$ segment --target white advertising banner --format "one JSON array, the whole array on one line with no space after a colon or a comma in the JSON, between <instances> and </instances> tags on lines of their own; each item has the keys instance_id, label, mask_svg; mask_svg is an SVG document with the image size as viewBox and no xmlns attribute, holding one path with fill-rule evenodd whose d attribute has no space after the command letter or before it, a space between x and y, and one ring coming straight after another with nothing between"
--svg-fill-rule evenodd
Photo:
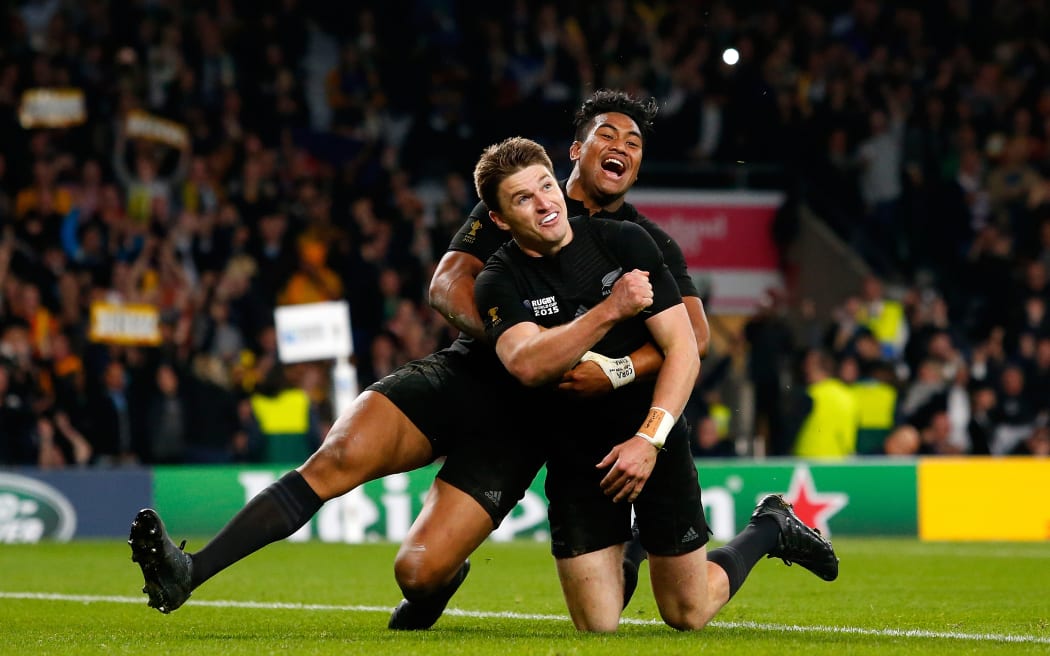
<instances>
[{"instance_id":1,"label":"white advertising banner","mask_svg":"<svg viewBox=\"0 0 1050 656\"><path fill-rule=\"evenodd\" d=\"M348 303L344 301L328 302L281 306L275 309L275 325L277 336L278 357L282 363L292 363L347 358L354 353L350 325L350 311Z\"/></svg>"}]
</instances>

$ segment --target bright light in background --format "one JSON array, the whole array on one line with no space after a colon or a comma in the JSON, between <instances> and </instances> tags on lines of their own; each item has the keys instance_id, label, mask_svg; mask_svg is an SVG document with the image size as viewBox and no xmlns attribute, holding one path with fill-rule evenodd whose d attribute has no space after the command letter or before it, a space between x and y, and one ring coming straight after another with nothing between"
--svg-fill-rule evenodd
<instances>
[{"instance_id":1,"label":"bright light in background","mask_svg":"<svg viewBox=\"0 0 1050 656\"><path fill-rule=\"evenodd\" d=\"M722 59L726 64L731 66L736 64L739 60L739 53L736 49L732 48L727 48L722 54Z\"/></svg>"}]
</instances>

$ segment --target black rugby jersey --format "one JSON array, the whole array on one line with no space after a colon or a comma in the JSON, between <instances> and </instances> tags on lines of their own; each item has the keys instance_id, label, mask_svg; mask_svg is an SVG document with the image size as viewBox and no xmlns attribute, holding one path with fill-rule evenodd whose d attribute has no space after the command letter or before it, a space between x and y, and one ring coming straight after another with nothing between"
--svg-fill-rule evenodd
<instances>
[{"instance_id":1,"label":"black rugby jersey","mask_svg":"<svg viewBox=\"0 0 1050 656\"><path fill-rule=\"evenodd\" d=\"M489 338L493 345L506 328L521 322L532 322L545 327L552 327L570 322L596 305L609 295L614 284L624 272L637 268L649 272L654 291L654 303L643 312L614 326L592 350L610 357L621 357L629 354L652 339L644 323L646 318L681 302L678 286L663 262L660 250L647 232L633 223L577 216L569 219L574 235L573 240L553 256L536 258L527 255L512 241L504 245L489 259L475 283L475 298Z\"/></svg>"}]
</instances>

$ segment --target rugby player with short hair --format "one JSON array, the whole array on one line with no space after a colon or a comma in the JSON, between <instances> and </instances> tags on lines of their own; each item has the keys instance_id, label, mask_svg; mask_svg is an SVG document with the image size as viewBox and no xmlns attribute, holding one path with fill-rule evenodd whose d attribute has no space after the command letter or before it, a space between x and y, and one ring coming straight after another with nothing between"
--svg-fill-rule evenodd
<instances>
[{"instance_id":1,"label":"rugby player with short hair","mask_svg":"<svg viewBox=\"0 0 1050 656\"><path fill-rule=\"evenodd\" d=\"M485 150L475 169L475 184L496 225L514 236L487 261L473 286L478 310L501 363L526 386L547 393L538 406L560 419L546 426L548 449L546 488L552 545L565 598L577 630L615 632L623 609L622 544L630 538L632 503L637 516L640 540L649 554L653 592L663 620L678 630L699 630L733 597L754 565L765 555L800 564L828 581L838 577L838 561L830 543L800 521L779 494L763 497L746 529L726 545L707 554L708 529L701 501L701 492L682 413L701 367L694 332L674 279L662 261L660 249L645 230L630 222L571 217L548 155L537 142L515 136ZM593 349L612 358L624 357L649 342L664 354L657 376L591 399L569 399L556 390L563 375Z\"/></svg>"}]
</instances>

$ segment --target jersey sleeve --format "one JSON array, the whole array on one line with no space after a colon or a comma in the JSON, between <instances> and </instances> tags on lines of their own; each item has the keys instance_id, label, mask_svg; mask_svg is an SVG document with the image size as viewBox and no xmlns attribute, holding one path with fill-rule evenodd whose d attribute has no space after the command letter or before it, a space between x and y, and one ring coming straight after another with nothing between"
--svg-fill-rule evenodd
<instances>
[{"instance_id":1,"label":"jersey sleeve","mask_svg":"<svg viewBox=\"0 0 1050 656\"><path fill-rule=\"evenodd\" d=\"M471 212L465 222L453 237L448 247L447 251L460 251L473 255L484 263L503 244L510 240L511 236L509 232L500 229L489 216L488 206L481 200Z\"/></svg>"},{"instance_id":2,"label":"jersey sleeve","mask_svg":"<svg viewBox=\"0 0 1050 656\"><path fill-rule=\"evenodd\" d=\"M483 323L487 338L490 344L495 344L504 331L517 324L527 321L533 321L534 317L529 314L515 283L515 276L506 262L497 256L490 258L476 279L474 289L475 302Z\"/></svg>"},{"instance_id":3,"label":"jersey sleeve","mask_svg":"<svg viewBox=\"0 0 1050 656\"><path fill-rule=\"evenodd\" d=\"M639 214L633 220L650 235L662 253L664 262L676 282L682 297L688 296L699 297L700 294L692 277L689 273L683 252L677 243L657 224L643 215Z\"/></svg>"}]
</instances>

